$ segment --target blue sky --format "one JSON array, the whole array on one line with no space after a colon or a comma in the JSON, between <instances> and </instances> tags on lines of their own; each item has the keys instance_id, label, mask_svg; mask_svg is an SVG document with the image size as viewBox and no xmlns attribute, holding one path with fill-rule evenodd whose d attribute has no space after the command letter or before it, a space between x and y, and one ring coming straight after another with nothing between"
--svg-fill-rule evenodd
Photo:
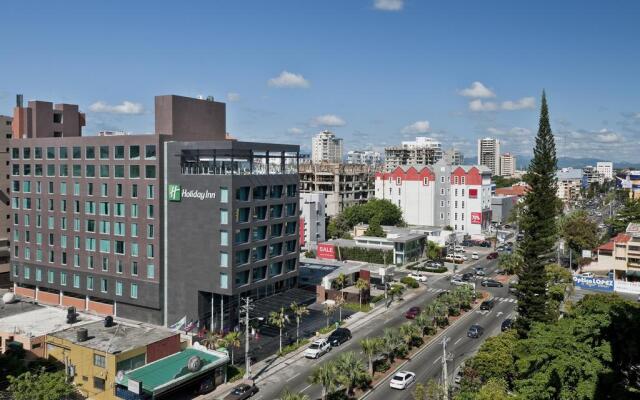
<instances>
[{"instance_id":1,"label":"blue sky","mask_svg":"<svg viewBox=\"0 0 640 400\"><path fill-rule=\"evenodd\" d=\"M70 1L58 2L22 1L4 5L0 35L3 39L0 87L0 113L11 113L15 93L24 93L25 98L76 103L88 114L87 134L104 129L153 132L153 96L158 94L209 95L228 103L228 131L239 139L297 143L308 149L311 135L326 127L345 139L346 149L376 149L421 135L438 137L448 147L454 145L473 157L477 137L498 136L504 141L503 150L530 155L537 122L541 89L546 88L560 156L636 161L640 145L640 44L640 2L550 1L523 2L505 1L432 2L423 0L213 1Z\"/></svg>"}]
</instances>

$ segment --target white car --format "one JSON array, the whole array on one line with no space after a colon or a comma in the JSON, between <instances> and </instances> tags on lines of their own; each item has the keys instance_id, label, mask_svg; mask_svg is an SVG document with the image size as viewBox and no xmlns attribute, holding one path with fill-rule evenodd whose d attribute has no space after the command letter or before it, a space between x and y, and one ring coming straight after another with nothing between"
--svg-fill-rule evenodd
<instances>
[{"instance_id":1,"label":"white car","mask_svg":"<svg viewBox=\"0 0 640 400\"><path fill-rule=\"evenodd\" d=\"M467 260L469 258L466 255L462 254L455 254L454 256L454 260L457 262L462 262Z\"/></svg>"},{"instance_id":2,"label":"white car","mask_svg":"<svg viewBox=\"0 0 640 400\"><path fill-rule=\"evenodd\" d=\"M581 276L584 277L590 278L594 277L594 273L592 272L584 272L586 273L582 273Z\"/></svg>"},{"instance_id":3,"label":"white car","mask_svg":"<svg viewBox=\"0 0 640 400\"><path fill-rule=\"evenodd\" d=\"M460 275L456 275L451 278L450 283L455 286L460 286L465 284L465 283Z\"/></svg>"},{"instance_id":4,"label":"white car","mask_svg":"<svg viewBox=\"0 0 640 400\"><path fill-rule=\"evenodd\" d=\"M304 352L304 356L307 358L317 359L318 358L331 350L331 346L329 342L325 339L320 339L313 342Z\"/></svg>"},{"instance_id":5,"label":"white car","mask_svg":"<svg viewBox=\"0 0 640 400\"><path fill-rule=\"evenodd\" d=\"M472 253L471 258L474 260L479 260L479 256L477 252L473 252L475 253Z\"/></svg>"},{"instance_id":6,"label":"white car","mask_svg":"<svg viewBox=\"0 0 640 400\"><path fill-rule=\"evenodd\" d=\"M465 248L462 246L455 246L454 248L454 252L457 253L463 253L465 252Z\"/></svg>"},{"instance_id":7,"label":"white car","mask_svg":"<svg viewBox=\"0 0 640 400\"><path fill-rule=\"evenodd\" d=\"M427 282L427 277L424 275L417 273L411 273L407 276L414 279L419 282Z\"/></svg>"},{"instance_id":8,"label":"white car","mask_svg":"<svg viewBox=\"0 0 640 400\"><path fill-rule=\"evenodd\" d=\"M403 390L405 389L415 382L415 373L408 371L398 371L392 378L390 382L390 387L394 389L398 389Z\"/></svg>"}]
</instances>

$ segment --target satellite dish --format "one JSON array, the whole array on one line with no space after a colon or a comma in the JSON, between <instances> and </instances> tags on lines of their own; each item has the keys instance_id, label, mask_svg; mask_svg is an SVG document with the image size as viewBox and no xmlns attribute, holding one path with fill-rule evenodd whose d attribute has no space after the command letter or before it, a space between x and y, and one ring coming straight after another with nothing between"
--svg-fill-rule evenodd
<instances>
[{"instance_id":1,"label":"satellite dish","mask_svg":"<svg viewBox=\"0 0 640 400\"><path fill-rule=\"evenodd\" d=\"M124 371L122 370L118 370L116 376L116 382L119 383L123 382L125 376L124 375Z\"/></svg>"},{"instance_id":2,"label":"satellite dish","mask_svg":"<svg viewBox=\"0 0 640 400\"><path fill-rule=\"evenodd\" d=\"M196 372L201 369L202 365L202 361L197 355L193 355L195 356L190 357L187 362L187 369L191 372Z\"/></svg>"},{"instance_id":3,"label":"satellite dish","mask_svg":"<svg viewBox=\"0 0 640 400\"><path fill-rule=\"evenodd\" d=\"M17 301L17 299L14 293L12 292L6 292L2 297L2 299L3 303L8 304L9 304L13 303Z\"/></svg>"}]
</instances>

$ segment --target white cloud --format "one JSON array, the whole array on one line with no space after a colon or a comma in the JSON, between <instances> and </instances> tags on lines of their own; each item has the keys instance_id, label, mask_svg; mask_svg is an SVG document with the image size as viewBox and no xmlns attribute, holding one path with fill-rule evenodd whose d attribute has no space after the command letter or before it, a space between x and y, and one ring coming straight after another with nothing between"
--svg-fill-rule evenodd
<instances>
[{"instance_id":1,"label":"white cloud","mask_svg":"<svg viewBox=\"0 0 640 400\"><path fill-rule=\"evenodd\" d=\"M299 128L295 127L291 127L293 128L290 128L286 131L289 133L297 135L298 134L302 134L303 132L303 130Z\"/></svg>"},{"instance_id":2,"label":"white cloud","mask_svg":"<svg viewBox=\"0 0 640 400\"><path fill-rule=\"evenodd\" d=\"M616 132L610 131L606 129L603 129L596 133L595 137L596 141L600 142L601 143L609 143L618 142L622 140L623 138L618 134Z\"/></svg>"},{"instance_id":3,"label":"white cloud","mask_svg":"<svg viewBox=\"0 0 640 400\"><path fill-rule=\"evenodd\" d=\"M405 134L420 134L427 133L430 129L430 125L429 121L425 120L421 121L417 121L403 128L401 132Z\"/></svg>"},{"instance_id":4,"label":"white cloud","mask_svg":"<svg viewBox=\"0 0 640 400\"><path fill-rule=\"evenodd\" d=\"M312 119L311 124L313 126L322 126L337 127L346 125L346 121L340 117L336 115L332 114L327 114L319 116Z\"/></svg>"},{"instance_id":5,"label":"white cloud","mask_svg":"<svg viewBox=\"0 0 640 400\"><path fill-rule=\"evenodd\" d=\"M387 11L401 11L404 6L404 0L374 0L374 8L378 10Z\"/></svg>"},{"instance_id":6,"label":"white cloud","mask_svg":"<svg viewBox=\"0 0 640 400\"><path fill-rule=\"evenodd\" d=\"M470 87L459 91L459 94L466 97L479 98L492 98L496 96L494 92L492 91L479 81L476 81L472 83Z\"/></svg>"},{"instance_id":7,"label":"white cloud","mask_svg":"<svg viewBox=\"0 0 640 400\"><path fill-rule=\"evenodd\" d=\"M492 135L499 136L516 137L520 138L527 137L532 137L532 133L530 129L526 128L518 127L514 127L508 130L499 129L494 127L487 128L487 132Z\"/></svg>"},{"instance_id":8,"label":"white cloud","mask_svg":"<svg viewBox=\"0 0 640 400\"><path fill-rule=\"evenodd\" d=\"M100 113L127 114L141 114L144 112L144 108L142 104L128 101L124 101L120 104L116 105L110 105L103 101L97 101L89 106L89 110L93 112Z\"/></svg>"},{"instance_id":9,"label":"white cloud","mask_svg":"<svg viewBox=\"0 0 640 400\"><path fill-rule=\"evenodd\" d=\"M226 97L228 102L235 102L239 101L241 97L239 93L235 92L228 92Z\"/></svg>"},{"instance_id":10,"label":"white cloud","mask_svg":"<svg viewBox=\"0 0 640 400\"><path fill-rule=\"evenodd\" d=\"M272 78L268 80L268 85L272 87L285 88L308 88L311 83L300 74L291 73L285 70L281 72L279 76Z\"/></svg>"},{"instance_id":11,"label":"white cloud","mask_svg":"<svg viewBox=\"0 0 640 400\"><path fill-rule=\"evenodd\" d=\"M498 110L498 105L494 102L483 102L483 101L479 99L475 99L469 102L469 108L470 110L475 112L490 111L494 111Z\"/></svg>"},{"instance_id":12,"label":"white cloud","mask_svg":"<svg viewBox=\"0 0 640 400\"><path fill-rule=\"evenodd\" d=\"M504 101L501 106L503 110L507 110L512 111L512 110L531 109L535 107L535 97L525 97L515 101Z\"/></svg>"}]
</instances>

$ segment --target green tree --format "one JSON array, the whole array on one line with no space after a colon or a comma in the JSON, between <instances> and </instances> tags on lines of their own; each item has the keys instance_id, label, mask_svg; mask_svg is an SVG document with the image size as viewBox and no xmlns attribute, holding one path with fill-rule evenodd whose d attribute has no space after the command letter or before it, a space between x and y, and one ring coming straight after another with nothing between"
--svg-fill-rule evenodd
<instances>
[{"instance_id":1,"label":"green tree","mask_svg":"<svg viewBox=\"0 0 640 400\"><path fill-rule=\"evenodd\" d=\"M499 379L492 378L485 384L481 388L475 398L475 400L507 400L512 398L507 392L507 385L503 380Z\"/></svg>"},{"instance_id":2,"label":"green tree","mask_svg":"<svg viewBox=\"0 0 640 400\"><path fill-rule=\"evenodd\" d=\"M520 274L521 272L524 261L521 254L515 252L510 254L508 253L502 253L499 258L499 267L504 270L508 274Z\"/></svg>"},{"instance_id":3,"label":"green tree","mask_svg":"<svg viewBox=\"0 0 640 400\"><path fill-rule=\"evenodd\" d=\"M581 254L582 250L593 250L598 244L598 229L596 223L589 219L588 214L582 210L578 210L561 219L560 230L562 236L569 248L578 254Z\"/></svg>"},{"instance_id":4,"label":"green tree","mask_svg":"<svg viewBox=\"0 0 640 400\"><path fill-rule=\"evenodd\" d=\"M530 328L532 323L548 321L547 309L546 280L544 273L544 257L552 252L557 238L556 219L558 208L556 172L557 160L554 139L550 124L546 96L543 90L539 126L534 152L534 156L530 163L526 180L531 189L524 195L524 207L520 226L524 231L524 238L521 243L519 249L524 260L524 264L519 279L519 296L518 307L519 317L517 321L518 330L522 336L526 335Z\"/></svg>"},{"instance_id":5,"label":"green tree","mask_svg":"<svg viewBox=\"0 0 640 400\"><path fill-rule=\"evenodd\" d=\"M9 385L8 390L11 394L14 400L56 400L67 399L75 392L75 388L71 383L67 382L64 372L43 372L38 373L26 372L16 377L12 376L8 376Z\"/></svg>"},{"instance_id":6,"label":"green tree","mask_svg":"<svg viewBox=\"0 0 640 400\"><path fill-rule=\"evenodd\" d=\"M310 313L306 305L300 305L295 301L291 303L290 308L294 315L296 320L296 343L299 343L299 329L301 320L303 316L308 315Z\"/></svg>"},{"instance_id":7,"label":"green tree","mask_svg":"<svg viewBox=\"0 0 640 400\"><path fill-rule=\"evenodd\" d=\"M413 323L405 323L400 326L399 330L400 334L404 341L407 346L411 347L417 345L419 345L422 339L422 333L420 328L417 324Z\"/></svg>"},{"instance_id":8,"label":"green tree","mask_svg":"<svg viewBox=\"0 0 640 400\"><path fill-rule=\"evenodd\" d=\"M368 227L364 233L366 236L379 237L386 237L386 235L380 224L379 219L375 217L371 219L371 220Z\"/></svg>"},{"instance_id":9,"label":"green tree","mask_svg":"<svg viewBox=\"0 0 640 400\"><path fill-rule=\"evenodd\" d=\"M308 379L311 384L319 384L322 388L322 400L327 400L327 396L336 388L339 383L337 372L334 364L330 362L325 362L318 367L314 369Z\"/></svg>"},{"instance_id":10,"label":"green tree","mask_svg":"<svg viewBox=\"0 0 640 400\"><path fill-rule=\"evenodd\" d=\"M283 307L281 307L280 311L272 311L269 315L268 320L269 324L279 329L279 352L282 353L282 339L283 329L286 324L289 320L287 315L285 312Z\"/></svg>"},{"instance_id":11,"label":"green tree","mask_svg":"<svg viewBox=\"0 0 640 400\"><path fill-rule=\"evenodd\" d=\"M485 382L492 378L504 379L509 382L514 378L516 369L515 364L514 354L518 344L518 337L516 332L512 331L508 331L497 336L489 337L482 345L475 356L465 363L466 367L474 370L478 375L482 382Z\"/></svg>"},{"instance_id":12,"label":"green tree","mask_svg":"<svg viewBox=\"0 0 640 400\"><path fill-rule=\"evenodd\" d=\"M371 377L367 371L361 359L357 357L356 353L352 351L340 353L335 362L336 368L340 381L347 389L347 394L350 395L355 387L365 387L371 381Z\"/></svg>"},{"instance_id":13,"label":"green tree","mask_svg":"<svg viewBox=\"0 0 640 400\"><path fill-rule=\"evenodd\" d=\"M280 400L309 400L308 396L302 393L291 392L288 388L285 388L285 389L280 396Z\"/></svg>"},{"instance_id":14,"label":"green tree","mask_svg":"<svg viewBox=\"0 0 640 400\"><path fill-rule=\"evenodd\" d=\"M360 341L360 345L364 353L368 360L368 370L370 375L373 376L374 371L373 368L373 362L374 358L378 355L383 347L383 342L381 338L365 338Z\"/></svg>"},{"instance_id":15,"label":"green tree","mask_svg":"<svg viewBox=\"0 0 640 400\"><path fill-rule=\"evenodd\" d=\"M443 386L434 380L433 379L429 379L426 384L417 384L415 389L412 395L414 400L445 400L445 394Z\"/></svg>"},{"instance_id":16,"label":"green tree","mask_svg":"<svg viewBox=\"0 0 640 400\"><path fill-rule=\"evenodd\" d=\"M406 349L406 345L403 339L398 330L389 328L385 328L383 332L382 340L383 346L383 351L387 358L392 362L394 361L396 356L404 354Z\"/></svg>"},{"instance_id":17,"label":"green tree","mask_svg":"<svg viewBox=\"0 0 640 400\"><path fill-rule=\"evenodd\" d=\"M202 341L202 345L208 348L209 349L214 349L219 346L224 345L224 342L221 335L215 332L211 332L207 331L206 335Z\"/></svg>"},{"instance_id":18,"label":"green tree","mask_svg":"<svg viewBox=\"0 0 640 400\"><path fill-rule=\"evenodd\" d=\"M360 278L356 281L355 286L359 292L359 300L360 308L362 308L362 296L363 292L369 288L369 282L361 278Z\"/></svg>"},{"instance_id":19,"label":"green tree","mask_svg":"<svg viewBox=\"0 0 640 400\"><path fill-rule=\"evenodd\" d=\"M240 332L231 331L223 338L222 338L227 348L229 348L231 355L231 364L234 364L234 350L235 348L239 348L241 345L241 337Z\"/></svg>"},{"instance_id":20,"label":"green tree","mask_svg":"<svg viewBox=\"0 0 640 400\"><path fill-rule=\"evenodd\" d=\"M328 328L329 324L329 319L331 315L335 312L336 307L333 305L326 303L325 304L323 310L323 314L325 315L326 319L326 325Z\"/></svg>"},{"instance_id":21,"label":"green tree","mask_svg":"<svg viewBox=\"0 0 640 400\"><path fill-rule=\"evenodd\" d=\"M346 275L342 272L335 278L334 283L336 284L340 291L341 296L340 297L340 301L336 301L336 303L339 309L339 321L342 322L342 306L344 303L344 289L347 283L348 279Z\"/></svg>"},{"instance_id":22,"label":"green tree","mask_svg":"<svg viewBox=\"0 0 640 400\"><path fill-rule=\"evenodd\" d=\"M427 241L427 245L426 252L427 257L432 260L439 259L441 256L442 249L441 248L436 242L431 241Z\"/></svg>"},{"instance_id":23,"label":"green tree","mask_svg":"<svg viewBox=\"0 0 640 400\"><path fill-rule=\"evenodd\" d=\"M640 222L640 200L636 199L628 199L625 203L622 209L617 213L615 217L609 220L614 234L625 232L627 227L629 223L636 222Z\"/></svg>"}]
</instances>

